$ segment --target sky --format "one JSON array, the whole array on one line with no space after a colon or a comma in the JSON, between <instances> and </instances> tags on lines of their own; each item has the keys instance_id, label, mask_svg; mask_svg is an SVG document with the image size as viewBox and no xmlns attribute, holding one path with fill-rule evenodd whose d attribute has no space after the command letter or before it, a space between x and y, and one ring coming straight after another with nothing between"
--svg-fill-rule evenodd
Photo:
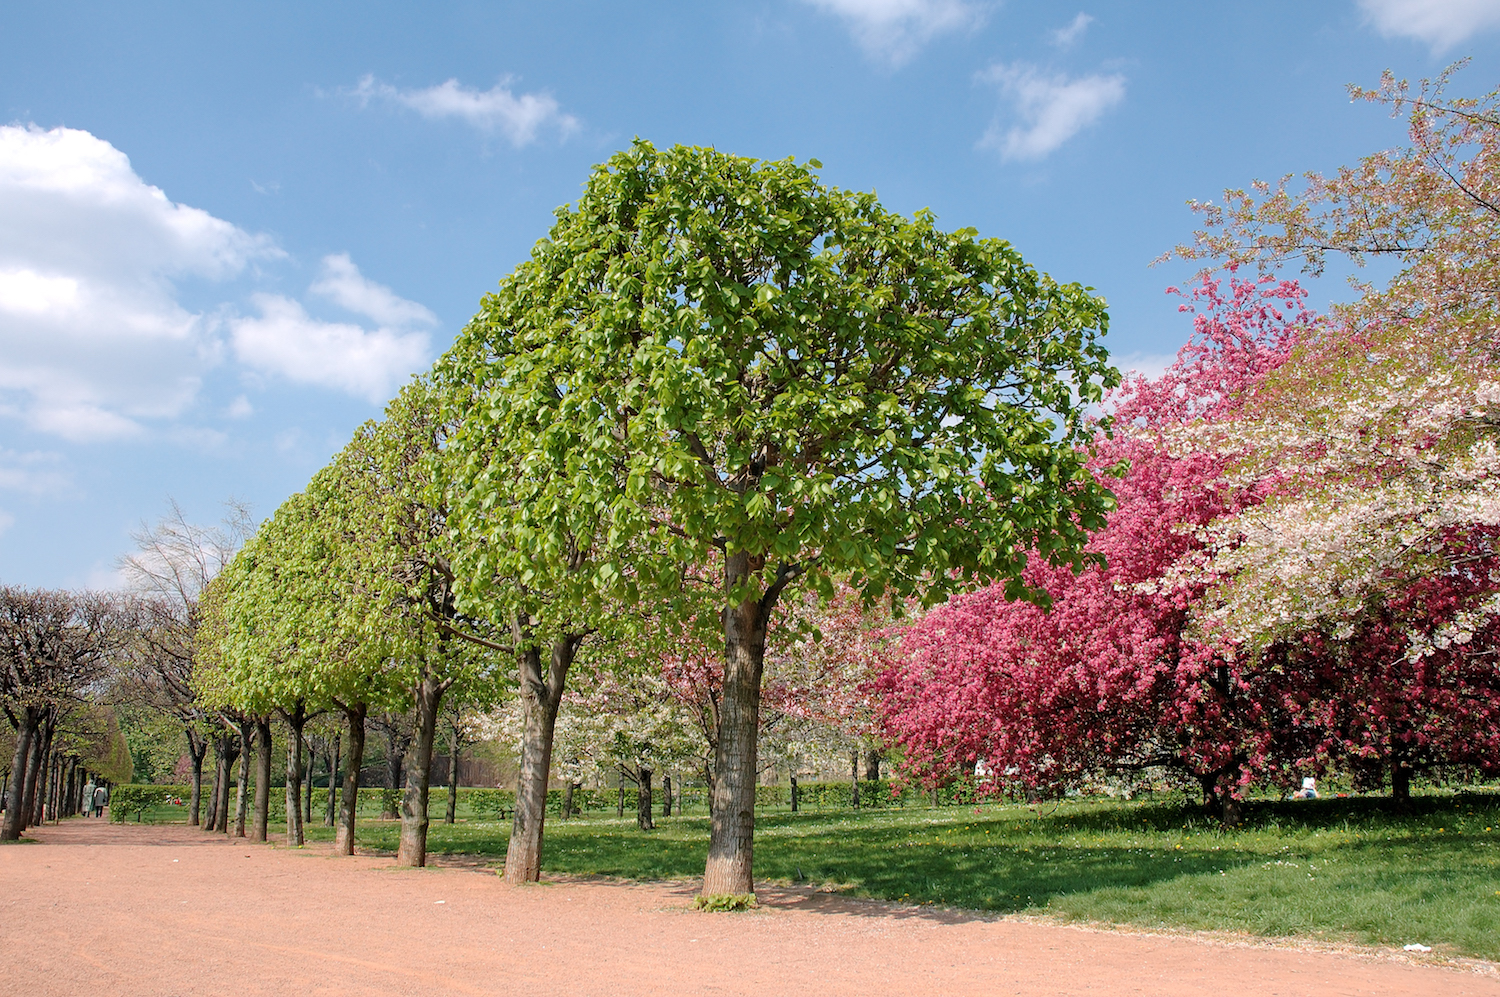
<instances>
[{"instance_id":1,"label":"sky","mask_svg":"<svg viewBox=\"0 0 1500 997\"><path fill-rule=\"evenodd\" d=\"M305 484L410 375L428 368L493 288L546 233L556 207L576 199L591 168L638 137L768 159L820 160L825 183L874 192L894 211L934 210L942 225L1006 239L1056 280L1091 285L1110 303L1109 349L1123 368L1159 370L1191 332L1165 288L1191 279L1186 264L1152 262L1193 233L1189 201L1297 171L1330 169L1403 141L1403 128L1378 106L1350 103L1347 84L1376 85L1384 69L1415 81L1469 57L1449 92L1474 95L1499 85L1500 0L1335 0L1257 3L1085 2L1081 6L980 0L749 0L714 3L41 3L13 0L0 8L0 259L0 584L116 588L133 532L179 503L191 520L212 524L234 498L263 518ZM1327 277L1311 290L1315 305L1348 297L1347 285Z\"/></svg>"}]
</instances>

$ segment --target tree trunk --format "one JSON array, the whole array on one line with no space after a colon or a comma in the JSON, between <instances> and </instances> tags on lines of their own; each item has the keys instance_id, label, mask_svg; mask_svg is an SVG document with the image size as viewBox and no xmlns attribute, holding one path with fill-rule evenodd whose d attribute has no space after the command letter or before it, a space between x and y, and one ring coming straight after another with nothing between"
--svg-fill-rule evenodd
<instances>
[{"instance_id":1,"label":"tree trunk","mask_svg":"<svg viewBox=\"0 0 1500 997\"><path fill-rule=\"evenodd\" d=\"M269 799L273 749L271 723L269 717L259 717L255 721L257 748L255 787L252 829L252 840L266 843L269 808Z\"/></svg>"},{"instance_id":2,"label":"tree trunk","mask_svg":"<svg viewBox=\"0 0 1500 997\"><path fill-rule=\"evenodd\" d=\"M301 847L304 843L301 809L301 780L303 768L302 750L303 746L303 730L307 721L305 704L300 700L292 711L280 711L290 730L290 734L287 745L285 798L286 802L286 833L288 846Z\"/></svg>"},{"instance_id":3,"label":"tree trunk","mask_svg":"<svg viewBox=\"0 0 1500 997\"><path fill-rule=\"evenodd\" d=\"M622 767L617 775L617 818L623 818L624 808L624 798L625 794L624 785L624 772Z\"/></svg>"},{"instance_id":4,"label":"tree trunk","mask_svg":"<svg viewBox=\"0 0 1500 997\"><path fill-rule=\"evenodd\" d=\"M798 785L795 769L790 770L790 804L791 812L795 813L799 811Z\"/></svg>"},{"instance_id":5,"label":"tree trunk","mask_svg":"<svg viewBox=\"0 0 1500 997\"><path fill-rule=\"evenodd\" d=\"M307 769L304 781L305 785L304 792L304 804L302 811L304 822L310 822L312 810L312 797L315 779L315 772L317 757L317 753L309 740L307 744Z\"/></svg>"},{"instance_id":6,"label":"tree trunk","mask_svg":"<svg viewBox=\"0 0 1500 997\"><path fill-rule=\"evenodd\" d=\"M48 747L47 743L49 732L44 718L32 740L26 767L20 811L20 825L23 830L35 824L37 786L40 780L42 763Z\"/></svg>"},{"instance_id":7,"label":"tree trunk","mask_svg":"<svg viewBox=\"0 0 1500 997\"><path fill-rule=\"evenodd\" d=\"M188 826L199 826L202 809L202 767L208 744L192 726L185 726L184 730L188 745L188 752L191 764L191 782Z\"/></svg>"},{"instance_id":8,"label":"tree trunk","mask_svg":"<svg viewBox=\"0 0 1500 997\"><path fill-rule=\"evenodd\" d=\"M328 762L328 791L326 801L326 807L325 826L333 828L336 824L337 781L341 763L341 748L342 734L335 734L329 749Z\"/></svg>"},{"instance_id":9,"label":"tree trunk","mask_svg":"<svg viewBox=\"0 0 1500 997\"><path fill-rule=\"evenodd\" d=\"M518 679L524 722L524 728L512 832L509 840L504 877L507 883L515 885L539 880L547 795L556 718L567 674L583 638L577 635L564 635L552 644L547 673L543 675L540 649L536 645L526 646L517 654ZM521 645L521 624L517 622L517 644Z\"/></svg>"},{"instance_id":10,"label":"tree trunk","mask_svg":"<svg viewBox=\"0 0 1500 997\"><path fill-rule=\"evenodd\" d=\"M561 812L561 819L566 820L571 819L573 808L574 793L578 785L570 778L565 785L563 793Z\"/></svg>"},{"instance_id":11,"label":"tree trunk","mask_svg":"<svg viewBox=\"0 0 1500 997\"><path fill-rule=\"evenodd\" d=\"M249 784L250 760L253 752L252 743L254 725L249 719L242 719L237 722L240 741L239 767L237 777L234 837L245 838L246 832L247 796Z\"/></svg>"},{"instance_id":12,"label":"tree trunk","mask_svg":"<svg viewBox=\"0 0 1500 997\"><path fill-rule=\"evenodd\" d=\"M664 773L662 782L663 792L663 804L662 813L663 817L670 817L672 814L672 783L670 773Z\"/></svg>"},{"instance_id":13,"label":"tree trunk","mask_svg":"<svg viewBox=\"0 0 1500 997\"><path fill-rule=\"evenodd\" d=\"M53 716L47 725L38 782L34 792L33 815L33 823L44 824L48 816L47 806L51 783L52 770L57 752L55 742L56 724L57 720Z\"/></svg>"},{"instance_id":14,"label":"tree trunk","mask_svg":"<svg viewBox=\"0 0 1500 997\"><path fill-rule=\"evenodd\" d=\"M215 767L207 812L202 825L203 830L211 833L215 831L220 814L221 793L226 774L225 769L225 757L223 749L223 736L217 735L209 738L214 753Z\"/></svg>"},{"instance_id":15,"label":"tree trunk","mask_svg":"<svg viewBox=\"0 0 1500 997\"><path fill-rule=\"evenodd\" d=\"M48 764L44 779L45 783L40 810L42 823L54 820L56 815L55 796L60 773L60 758L57 753L53 752Z\"/></svg>"},{"instance_id":16,"label":"tree trunk","mask_svg":"<svg viewBox=\"0 0 1500 997\"><path fill-rule=\"evenodd\" d=\"M224 773L222 795L215 830L219 833L228 833L231 791L231 782L233 778L234 766L241 755L235 734L222 735L224 743Z\"/></svg>"},{"instance_id":17,"label":"tree trunk","mask_svg":"<svg viewBox=\"0 0 1500 997\"><path fill-rule=\"evenodd\" d=\"M1392 788L1392 799L1397 809L1402 810L1408 809L1410 805L1410 791L1411 769L1402 757L1398 755L1392 759L1390 767Z\"/></svg>"},{"instance_id":18,"label":"tree trunk","mask_svg":"<svg viewBox=\"0 0 1500 997\"><path fill-rule=\"evenodd\" d=\"M54 752L52 767L49 779L46 812L47 818L55 823L58 819L58 812L60 808L64 770L64 760L60 752Z\"/></svg>"},{"instance_id":19,"label":"tree trunk","mask_svg":"<svg viewBox=\"0 0 1500 997\"><path fill-rule=\"evenodd\" d=\"M753 843L758 724L767 619L774 601L769 592L765 599L748 598L724 611L725 661L711 798L710 839L702 891L705 896L753 894ZM725 578L727 590L732 590L750 577L755 566L747 555L737 551L726 558Z\"/></svg>"},{"instance_id":20,"label":"tree trunk","mask_svg":"<svg viewBox=\"0 0 1500 997\"><path fill-rule=\"evenodd\" d=\"M860 807L859 786L859 753L857 749L852 749L850 757L851 763L851 806L856 810Z\"/></svg>"},{"instance_id":21,"label":"tree trunk","mask_svg":"<svg viewBox=\"0 0 1500 997\"><path fill-rule=\"evenodd\" d=\"M396 866L424 867L426 859L431 766L438 710L447 685L431 675L425 675L414 689L415 725L406 768L406 783L401 806L401 825Z\"/></svg>"},{"instance_id":22,"label":"tree trunk","mask_svg":"<svg viewBox=\"0 0 1500 997\"><path fill-rule=\"evenodd\" d=\"M365 744L367 704L359 703L344 708L349 730L349 751L344 770L344 782L339 825L336 833L335 854L353 855L360 779Z\"/></svg>"},{"instance_id":23,"label":"tree trunk","mask_svg":"<svg viewBox=\"0 0 1500 997\"><path fill-rule=\"evenodd\" d=\"M865 776L866 781L874 782L880 780L881 753L877 750L873 749L866 753Z\"/></svg>"},{"instance_id":24,"label":"tree trunk","mask_svg":"<svg viewBox=\"0 0 1500 997\"><path fill-rule=\"evenodd\" d=\"M402 774L404 757L410 743L411 735L393 723L386 726L383 731L387 752L386 788L392 790L400 789L403 785ZM399 817L398 806L391 795L387 794L384 798L386 802L381 814L381 819L395 819Z\"/></svg>"},{"instance_id":25,"label":"tree trunk","mask_svg":"<svg viewBox=\"0 0 1500 997\"><path fill-rule=\"evenodd\" d=\"M653 805L652 784L653 770L643 764L638 770L637 785L638 789L637 812L637 821L638 829L645 831L654 829L654 824L652 812Z\"/></svg>"},{"instance_id":26,"label":"tree trunk","mask_svg":"<svg viewBox=\"0 0 1500 997\"><path fill-rule=\"evenodd\" d=\"M1222 820L1222 806L1218 796L1217 783L1218 777L1217 773L1207 774L1199 774L1195 776L1200 785L1203 798L1202 807L1203 812L1206 816Z\"/></svg>"},{"instance_id":27,"label":"tree trunk","mask_svg":"<svg viewBox=\"0 0 1500 997\"><path fill-rule=\"evenodd\" d=\"M460 743L458 728L456 722L451 730L448 781L448 798L445 822L450 825L455 824L458 791L458 770Z\"/></svg>"}]
</instances>

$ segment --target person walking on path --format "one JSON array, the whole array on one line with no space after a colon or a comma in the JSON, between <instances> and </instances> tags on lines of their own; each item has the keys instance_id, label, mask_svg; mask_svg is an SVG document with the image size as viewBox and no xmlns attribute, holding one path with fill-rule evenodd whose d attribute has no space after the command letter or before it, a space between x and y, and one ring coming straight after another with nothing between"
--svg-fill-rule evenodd
<instances>
[{"instance_id":1,"label":"person walking on path","mask_svg":"<svg viewBox=\"0 0 1500 997\"><path fill-rule=\"evenodd\" d=\"M97 812L97 816L103 817L105 809L109 799L109 793L108 789L105 785L101 784L94 789L93 798L94 808Z\"/></svg>"},{"instance_id":2,"label":"person walking on path","mask_svg":"<svg viewBox=\"0 0 1500 997\"><path fill-rule=\"evenodd\" d=\"M95 789L95 784L92 778L86 783L83 792L83 801L85 809L85 817L93 817L93 801Z\"/></svg>"}]
</instances>

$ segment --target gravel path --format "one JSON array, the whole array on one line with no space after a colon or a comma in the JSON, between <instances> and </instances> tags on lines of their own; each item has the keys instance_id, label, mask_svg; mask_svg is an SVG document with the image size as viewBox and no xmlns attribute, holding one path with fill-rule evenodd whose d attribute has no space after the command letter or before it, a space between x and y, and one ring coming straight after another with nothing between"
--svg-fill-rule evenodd
<instances>
[{"instance_id":1,"label":"gravel path","mask_svg":"<svg viewBox=\"0 0 1500 997\"><path fill-rule=\"evenodd\" d=\"M27 832L39 843L0 846L0 994L55 995L390 995L546 993L560 995L702 994L933 995L1337 995L1500 995L1500 980L1487 963L1457 968L1387 956L1084 929L863 901L803 890L767 888L760 911L742 914L701 914L691 910L692 884L630 884L568 879L509 889L490 871L458 861L425 870L395 870L387 857L334 858L326 847L295 850L236 842L183 827L119 826L79 818Z\"/></svg>"}]
</instances>

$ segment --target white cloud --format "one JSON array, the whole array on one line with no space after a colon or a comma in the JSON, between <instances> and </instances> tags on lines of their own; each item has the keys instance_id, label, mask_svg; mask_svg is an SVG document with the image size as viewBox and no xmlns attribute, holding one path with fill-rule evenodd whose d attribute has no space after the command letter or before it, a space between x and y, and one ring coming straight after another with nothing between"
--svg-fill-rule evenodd
<instances>
[{"instance_id":1,"label":"white cloud","mask_svg":"<svg viewBox=\"0 0 1500 997\"><path fill-rule=\"evenodd\" d=\"M131 589L131 581L119 566L96 562L90 569L85 577L83 587L89 591L100 592L122 592Z\"/></svg>"},{"instance_id":2,"label":"white cloud","mask_svg":"<svg viewBox=\"0 0 1500 997\"><path fill-rule=\"evenodd\" d=\"M1408 37L1427 43L1435 53L1441 53L1477 33L1500 25L1500 0L1359 0L1359 6L1381 34L1387 37Z\"/></svg>"},{"instance_id":3,"label":"white cloud","mask_svg":"<svg viewBox=\"0 0 1500 997\"><path fill-rule=\"evenodd\" d=\"M400 298L387 287L370 281L362 275L347 253L326 256L323 260L323 275L311 285L310 291L333 301L350 312L365 316L380 324L401 327L415 325L435 325L438 319L430 310L418 303Z\"/></svg>"},{"instance_id":4,"label":"white cloud","mask_svg":"<svg viewBox=\"0 0 1500 997\"><path fill-rule=\"evenodd\" d=\"M228 417L236 419L247 418L255 412L254 408L246 395L240 394L227 408L225 413Z\"/></svg>"},{"instance_id":5,"label":"white cloud","mask_svg":"<svg viewBox=\"0 0 1500 997\"><path fill-rule=\"evenodd\" d=\"M399 381L427 364L429 356L429 334L409 328L413 324L427 325L437 320L426 308L396 296L389 289L365 279L346 255L326 257L324 274L312 287L350 310L385 323L372 330L356 324L328 322L311 317L300 303L281 295L259 294L252 297L261 315L255 318L234 318L230 322L233 351L242 364L298 382L339 389L377 402L387 399Z\"/></svg>"},{"instance_id":6,"label":"white cloud","mask_svg":"<svg viewBox=\"0 0 1500 997\"><path fill-rule=\"evenodd\" d=\"M811 5L840 18L846 22L859 45L871 56L899 65L909 60L920 48L937 35L969 28L979 23L983 15L983 7L968 0L803 0Z\"/></svg>"},{"instance_id":7,"label":"white cloud","mask_svg":"<svg viewBox=\"0 0 1500 997\"><path fill-rule=\"evenodd\" d=\"M538 92L515 95L509 87L510 79L503 79L489 90L483 91L463 86L455 79L424 89L402 89L377 81L373 75L365 75L349 93L366 103L373 98L388 100L409 108L430 119L457 118L485 133L500 131L516 148L532 143L543 128L553 128L563 137L578 129L579 123L575 117L562 111L557 101L549 94Z\"/></svg>"},{"instance_id":8,"label":"white cloud","mask_svg":"<svg viewBox=\"0 0 1500 997\"><path fill-rule=\"evenodd\" d=\"M1070 46L1080 38L1095 18L1085 13L1079 12L1070 24L1062 28L1053 30L1050 34L1053 43L1059 47L1066 48Z\"/></svg>"},{"instance_id":9,"label":"white cloud","mask_svg":"<svg viewBox=\"0 0 1500 997\"><path fill-rule=\"evenodd\" d=\"M1095 122L1107 109L1124 99L1125 78L1117 74L1070 78L1064 74L1046 75L1033 66L1017 63L1012 65L997 64L977 76L980 81L995 84L1010 102L1020 123L1003 130L998 122L992 124L980 141L980 146L1000 149L1003 160L1032 160L1044 158L1084 128Z\"/></svg>"},{"instance_id":10,"label":"white cloud","mask_svg":"<svg viewBox=\"0 0 1500 997\"><path fill-rule=\"evenodd\" d=\"M60 454L39 451L21 452L0 448L0 489L36 495L57 495L71 487L71 478L62 469L63 463Z\"/></svg>"},{"instance_id":11,"label":"white cloud","mask_svg":"<svg viewBox=\"0 0 1500 997\"><path fill-rule=\"evenodd\" d=\"M74 440L121 438L142 432L141 419L176 417L196 398L202 372L214 361L216 346L208 321L177 303L175 282L183 277L227 278L241 272L252 260L283 255L266 237L250 234L197 208L171 202L161 190L142 181L125 154L85 130L14 125L0 127L0 281L0 413L21 419L34 429Z\"/></svg>"}]
</instances>

